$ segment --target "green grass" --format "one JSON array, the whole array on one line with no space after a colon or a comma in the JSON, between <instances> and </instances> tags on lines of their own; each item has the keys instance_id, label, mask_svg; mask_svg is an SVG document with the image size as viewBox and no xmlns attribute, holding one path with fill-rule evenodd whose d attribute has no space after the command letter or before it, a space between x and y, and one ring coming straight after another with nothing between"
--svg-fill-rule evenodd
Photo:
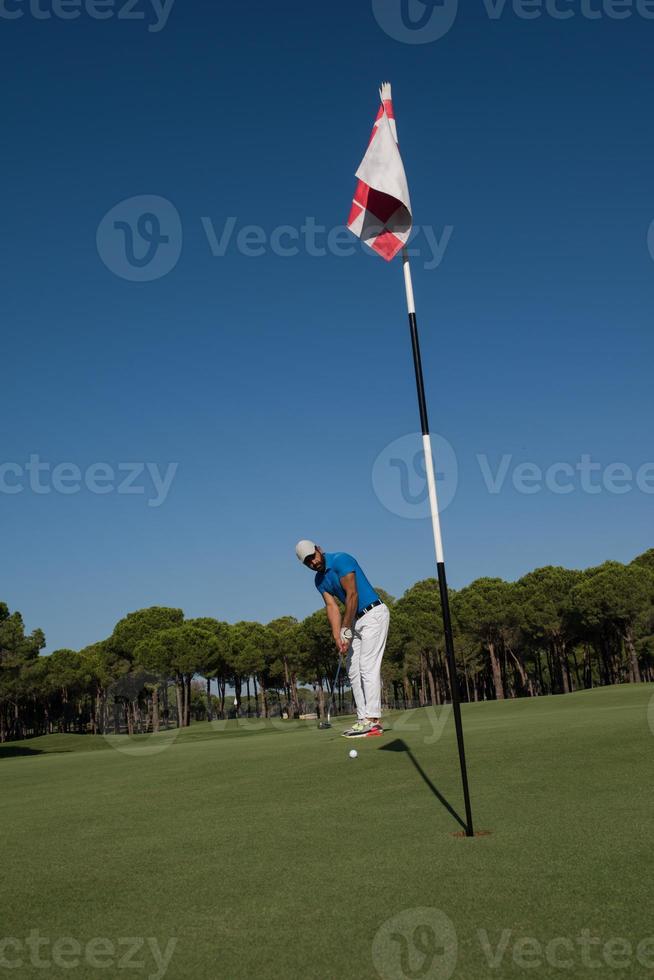
<instances>
[{"instance_id":1,"label":"green grass","mask_svg":"<svg viewBox=\"0 0 654 980\"><path fill-rule=\"evenodd\" d=\"M165 977L198 980L289 977L339 980L512 977L652 977L654 942L644 949L651 967L637 961L636 946L654 933L651 911L652 766L654 738L647 721L654 685L624 686L566 696L463 706L475 828L491 833L471 840L454 836L459 826L442 801L463 812L452 720L421 710L390 716L384 739L357 740L358 759L348 759L350 745L333 730L319 733L314 723L197 725L166 743L164 736L119 741L99 737L53 736L0 747L0 818L2 830L1 936L24 940L33 929L50 940L71 936L83 944L94 938L154 937L163 949L171 938L178 940ZM21 969L0 969L0 976L125 979L161 975L147 946L134 955L141 968L117 967L128 946L123 943L106 969L84 962L77 968L33 967L28 949L8 948L7 957L22 956ZM573 949L556 951L569 967L550 965L544 947L559 936L570 941ZM578 938L584 928L601 941L589 949L597 968L587 967ZM606 958L605 943L621 938L633 944L631 955L613 947L614 965ZM503 938L506 949L492 968L483 942L495 949ZM421 929L421 908L432 908L432 931ZM515 943L530 936L534 953ZM404 911L404 919L385 928L384 923ZM52 958L51 946L42 945L40 957ZM521 967L520 953L539 966ZM11 756L18 748L35 754Z\"/></svg>"}]
</instances>

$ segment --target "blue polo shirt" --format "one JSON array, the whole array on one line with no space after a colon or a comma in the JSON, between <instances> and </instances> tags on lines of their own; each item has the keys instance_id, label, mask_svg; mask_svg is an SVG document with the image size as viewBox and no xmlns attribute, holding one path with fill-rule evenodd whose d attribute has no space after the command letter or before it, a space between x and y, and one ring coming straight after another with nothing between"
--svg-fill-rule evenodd
<instances>
[{"instance_id":1,"label":"blue polo shirt","mask_svg":"<svg viewBox=\"0 0 654 980\"><path fill-rule=\"evenodd\" d=\"M315 578L315 585L321 595L326 592L339 599L344 604L346 600L346 595L339 579L354 571L357 586L358 598L358 612L373 602L379 600L379 597L369 582L355 558L344 552L324 553L325 567L324 572L317 572Z\"/></svg>"}]
</instances>

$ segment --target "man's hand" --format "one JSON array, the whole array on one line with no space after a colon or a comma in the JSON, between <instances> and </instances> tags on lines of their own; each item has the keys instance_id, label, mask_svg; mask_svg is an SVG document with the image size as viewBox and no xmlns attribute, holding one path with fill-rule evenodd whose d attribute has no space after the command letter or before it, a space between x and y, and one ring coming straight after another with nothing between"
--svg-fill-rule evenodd
<instances>
[{"instance_id":1,"label":"man's hand","mask_svg":"<svg viewBox=\"0 0 654 980\"><path fill-rule=\"evenodd\" d=\"M345 653L348 651L352 641L353 635L352 629L348 627L341 627L339 636L335 637L336 643L340 653Z\"/></svg>"},{"instance_id":2,"label":"man's hand","mask_svg":"<svg viewBox=\"0 0 654 980\"><path fill-rule=\"evenodd\" d=\"M351 625L347 626L347 617L350 616L350 622L353 622L357 606L357 595L353 572L351 576L347 576L342 579L347 594L346 615L342 619L338 605L332 595L326 592L323 594L328 618L331 625L334 641L339 654L346 654L352 641L353 629Z\"/></svg>"},{"instance_id":3,"label":"man's hand","mask_svg":"<svg viewBox=\"0 0 654 980\"><path fill-rule=\"evenodd\" d=\"M343 628L338 632L334 632L333 636L336 647L339 654L345 654L349 650L351 643L351 639L343 638Z\"/></svg>"}]
</instances>

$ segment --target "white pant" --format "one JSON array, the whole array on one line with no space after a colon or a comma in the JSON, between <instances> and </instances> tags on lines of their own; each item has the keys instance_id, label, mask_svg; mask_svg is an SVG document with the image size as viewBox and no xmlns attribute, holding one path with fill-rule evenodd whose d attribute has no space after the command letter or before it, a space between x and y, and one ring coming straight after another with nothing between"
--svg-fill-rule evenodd
<instances>
[{"instance_id":1,"label":"white pant","mask_svg":"<svg viewBox=\"0 0 654 980\"><path fill-rule=\"evenodd\" d=\"M381 714L381 681L380 672L389 626L389 611L385 603L373 608L354 623L352 641L347 655L346 666L357 710L358 721L362 721L367 718L379 718Z\"/></svg>"}]
</instances>

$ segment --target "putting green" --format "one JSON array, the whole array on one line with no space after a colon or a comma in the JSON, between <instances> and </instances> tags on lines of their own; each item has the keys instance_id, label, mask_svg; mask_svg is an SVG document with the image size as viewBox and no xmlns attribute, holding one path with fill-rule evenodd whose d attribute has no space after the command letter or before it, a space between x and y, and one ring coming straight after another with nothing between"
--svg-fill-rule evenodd
<instances>
[{"instance_id":1,"label":"putting green","mask_svg":"<svg viewBox=\"0 0 654 980\"><path fill-rule=\"evenodd\" d=\"M0 960L8 976L104 978L161 977L200 980L291 977L335 980L515 977L651 977L654 970L651 863L653 733L647 720L654 685L627 685L564 696L463 706L463 713L475 828L489 833L471 840L458 837L461 793L451 710L427 709L388 716L385 737L356 741L357 759L347 757L352 744L339 736L340 724L320 733L312 722L197 724L188 731L131 739L55 736L0 747L0 815L3 837Z\"/></svg>"}]
</instances>

